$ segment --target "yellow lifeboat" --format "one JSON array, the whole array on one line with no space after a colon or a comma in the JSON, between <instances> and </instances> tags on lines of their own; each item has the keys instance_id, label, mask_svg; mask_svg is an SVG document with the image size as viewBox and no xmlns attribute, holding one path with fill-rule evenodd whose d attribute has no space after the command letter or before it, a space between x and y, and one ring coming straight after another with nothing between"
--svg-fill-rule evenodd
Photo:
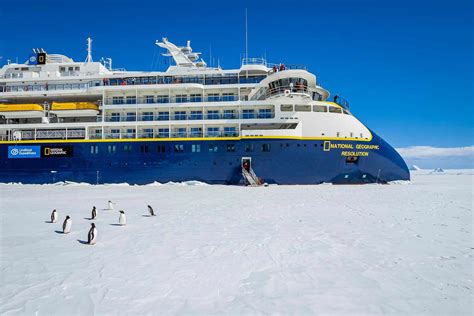
<instances>
[{"instance_id":1,"label":"yellow lifeboat","mask_svg":"<svg viewBox=\"0 0 474 316\"><path fill-rule=\"evenodd\" d=\"M51 105L51 112L59 117L69 117L90 116L94 116L98 114L99 108L97 104L90 102L53 102Z\"/></svg>"},{"instance_id":2,"label":"yellow lifeboat","mask_svg":"<svg viewBox=\"0 0 474 316\"><path fill-rule=\"evenodd\" d=\"M42 105L38 104L4 104L0 103L0 116L7 118L32 118L43 117L44 114Z\"/></svg>"}]
</instances>

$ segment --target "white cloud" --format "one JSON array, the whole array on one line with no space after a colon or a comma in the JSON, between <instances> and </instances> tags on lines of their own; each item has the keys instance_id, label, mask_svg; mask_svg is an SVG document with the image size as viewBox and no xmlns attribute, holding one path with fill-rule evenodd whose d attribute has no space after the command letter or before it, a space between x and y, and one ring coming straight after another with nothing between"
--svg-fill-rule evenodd
<instances>
[{"instance_id":1,"label":"white cloud","mask_svg":"<svg viewBox=\"0 0 474 316\"><path fill-rule=\"evenodd\" d=\"M397 151L405 158L427 158L446 157L444 158L453 157L474 157L474 146L460 147L443 148L427 146L410 146L412 147L398 148Z\"/></svg>"}]
</instances>

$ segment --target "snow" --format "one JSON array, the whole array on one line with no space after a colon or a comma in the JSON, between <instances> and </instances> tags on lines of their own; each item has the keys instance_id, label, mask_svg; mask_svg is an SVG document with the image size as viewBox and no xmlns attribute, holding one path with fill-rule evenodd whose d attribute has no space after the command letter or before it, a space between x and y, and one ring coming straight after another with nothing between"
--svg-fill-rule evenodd
<instances>
[{"instance_id":1,"label":"snow","mask_svg":"<svg viewBox=\"0 0 474 316\"><path fill-rule=\"evenodd\" d=\"M411 184L340 186L335 185L247 187L182 184L152 184L147 186L62 184L58 185L30 185L0 184L0 251L0 315L153 314L329 314L472 315L473 275L472 202L473 170L446 170L442 173L421 170L413 172ZM93 246L83 244L90 226L90 212L93 205L97 206L98 243ZM65 215L72 216L72 232L67 235L59 234ZM127 226L117 226L120 208L127 213ZM53 208L58 209L59 223L46 223ZM147 217L147 203L154 207L157 217ZM108 199L116 203L116 210L105 210Z\"/></svg>"},{"instance_id":2,"label":"snow","mask_svg":"<svg viewBox=\"0 0 474 316\"><path fill-rule=\"evenodd\" d=\"M417 171L422 169L416 165L411 165L413 166L409 169L412 171Z\"/></svg>"}]
</instances>

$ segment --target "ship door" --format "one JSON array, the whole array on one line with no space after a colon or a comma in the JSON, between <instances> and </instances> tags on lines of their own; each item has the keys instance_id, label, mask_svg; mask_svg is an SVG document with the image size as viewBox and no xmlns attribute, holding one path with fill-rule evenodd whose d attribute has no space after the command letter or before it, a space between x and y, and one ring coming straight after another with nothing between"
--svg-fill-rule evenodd
<instances>
[{"instance_id":1,"label":"ship door","mask_svg":"<svg viewBox=\"0 0 474 316\"><path fill-rule=\"evenodd\" d=\"M248 172L250 172L251 169L252 171L251 161L251 157L242 157L241 163L241 167L244 169Z\"/></svg>"}]
</instances>

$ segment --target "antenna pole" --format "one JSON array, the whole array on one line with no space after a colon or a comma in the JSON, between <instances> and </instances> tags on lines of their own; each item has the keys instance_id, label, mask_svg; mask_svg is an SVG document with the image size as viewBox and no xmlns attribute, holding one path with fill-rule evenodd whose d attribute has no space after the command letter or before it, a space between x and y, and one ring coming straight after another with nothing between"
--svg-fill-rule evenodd
<instances>
[{"instance_id":1,"label":"antenna pole","mask_svg":"<svg viewBox=\"0 0 474 316\"><path fill-rule=\"evenodd\" d=\"M247 14L247 7L245 10L245 51L246 49L245 57L248 58L248 31Z\"/></svg>"},{"instance_id":2,"label":"antenna pole","mask_svg":"<svg viewBox=\"0 0 474 316\"><path fill-rule=\"evenodd\" d=\"M92 58L92 40L89 36L87 39L87 55L86 62L89 63L93 61Z\"/></svg>"}]
</instances>

